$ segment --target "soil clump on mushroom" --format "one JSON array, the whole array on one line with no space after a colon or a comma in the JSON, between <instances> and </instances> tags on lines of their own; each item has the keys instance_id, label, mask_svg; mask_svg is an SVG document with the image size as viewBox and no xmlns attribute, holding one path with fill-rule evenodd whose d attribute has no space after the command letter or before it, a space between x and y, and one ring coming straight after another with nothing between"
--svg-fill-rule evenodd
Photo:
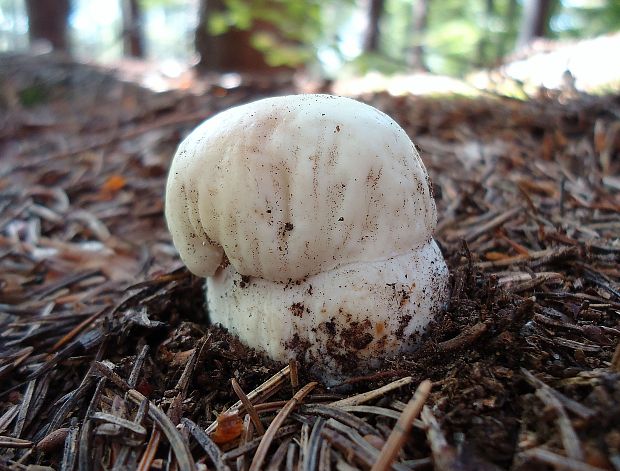
<instances>
[{"instance_id":1,"label":"soil clump on mushroom","mask_svg":"<svg viewBox=\"0 0 620 471\"><path fill-rule=\"evenodd\" d=\"M620 324L620 263L619 96L582 96L568 100L549 91L523 102L504 97L441 100L375 94L358 98L390 114L417 142L433 183L439 218L436 236L451 272L451 303L414 352L395 359L377 373L355 377L330 389L314 385L305 365L279 365L243 345L221 329L204 324L203 281L181 268L163 222L163 189L169 158L181 138L202 119L220 110L264 96L293 92L250 81L232 90L213 85L201 96L180 92L156 94L116 79L106 71L50 58L2 57L0 155L0 469L25 469L30 465L73 468L99 462L136 468L139 461L161 470L174 461L179 469L190 469L196 463L246 469L261 450L250 416L226 414L243 395L249 396L270 441L263 463L297 464L300 459L318 459L327 470L350 465L367 470L421 381L428 378L434 383L425 405L395 463L415 469L617 469L620 458ZM268 430L295 394L300 403L275 430Z\"/></svg>"}]
</instances>

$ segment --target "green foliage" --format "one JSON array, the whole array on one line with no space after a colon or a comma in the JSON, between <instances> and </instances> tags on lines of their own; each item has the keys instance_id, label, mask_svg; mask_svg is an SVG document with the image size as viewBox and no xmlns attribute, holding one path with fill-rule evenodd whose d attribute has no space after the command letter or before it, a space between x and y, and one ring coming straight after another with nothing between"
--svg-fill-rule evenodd
<instances>
[{"instance_id":1,"label":"green foliage","mask_svg":"<svg viewBox=\"0 0 620 471\"><path fill-rule=\"evenodd\" d=\"M550 32L552 37L561 38L579 38L597 36L613 31L620 31L620 2L617 0L576 0L568 1L561 2L561 8L558 8L550 23L551 28Z\"/></svg>"},{"instance_id":2,"label":"green foliage","mask_svg":"<svg viewBox=\"0 0 620 471\"><path fill-rule=\"evenodd\" d=\"M33 107L37 105L41 104L47 101L48 97L48 91L43 85L35 84L24 88L19 91L18 95L20 104L25 107Z\"/></svg>"},{"instance_id":3,"label":"green foliage","mask_svg":"<svg viewBox=\"0 0 620 471\"><path fill-rule=\"evenodd\" d=\"M429 7L427 28L421 39L425 49L425 59L432 72L453 75L463 75L475 68L495 66L504 57L513 51L521 20L523 0L472 0L465 2L461 0L427 0ZM550 38L585 38L620 30L620 0L556 0L552 3L549 33ZM411 11L414 0L388 0L382 42L383 50L387 56L401 60L412 45L414 33L411 29Z\"/></svg>"},{"instance_id":4,"label":"green foliage","mask_svg":"<svg viewBox=\"0 0 620 471\"><path fill-rule=\"evenodd\" d=\"M252 45L264 54L266 62L271 66L275 67L282 66L299 66L309 62L314 58L311 49L303 45L298 45L294 43L290 43L282 42L276 35L265 32L258 32L252 36Z\"/></svg>"},{"instance_id":5,"label":"green foliage","mask_svg":"<svg viewBox=\"0 0 620 471\"><path fill-rule=\"evenodd\" d=\"M187 1L185 0L140 0L139 3L144 10L153 8L162 7L182 7L186 5Z\"/></svg>"},{"instance_id":6,"label":"green foliage","mask_svg":"<svg viewBox=\"0 0 620 471\"><path fill-rule=\"evenodd\" d=\"M428 7L427 28L422 32L413 32L412 27L413 4L419 0L386 0L381 25L380 53L355 56L350 53L351 36L360 34L353 22L363 17L367 4L367 0L221 0L226 9L211 15L208 25L210 33L216 35L223 34L231 28L254 31L252 45L264 53L268 63L275 66L318 63L322 53L328 50L332 65L323 64L325 72L335 74L345 65L360 72L375 70L391 73L405 70L407 52L418 43L423 45L425 62L433 73L463 76L474 68L493 67L514 50L520 24L524 0L426 0ZM616 0L553 0L549 33L550 37L588 37L620 29L620 2ZM143 5L177 5L188 0L142 0ZM256 28L257 24L270 24L272 28ZM356 38L361 44L361 37Z\"/></svg>"},{"instance_id":7,"label":"green foliage","mask_svg":"<svg viewBox=\"0 0 620 471\"><path fill-rule=\"evenodd\" d=\"M378 70L386 74L395 74L401 72L405 68L405 64L394 59L381 54L371 53L364 53L350 61L349 68L353 69L356 73L364 74L369 72Z\"/></svg>"},{"instance_id":8,"label":"green foliage","mask_svg":"<svg viewBox=\"0 0 620 471\"><path fill-rule=\"evenodd\" d=\"M417 36L417 40L424 46L426 63L433 72L454 75L462 75L473 67L491 65L512 49L517 34L521 11L521 3L517 0L473 0L466 2L459 0L428 0L428 22L426 31ZM412 47L416 41L416 35L411 26L412 5L415 0L387 0L386 15L383 29L382 46L387 56L394 58L404 58L406 51Z\"/></svg>"},{"instance_id":9,"label":"green foliage","mask_svg":"<svg viewBox=\"0 0 620 471\"><path fill-rule=\"evenodd\" d=\"M319 0L223 0L225 10L210 15L208 22L209 32L214 35L220 35L232 28L251 30L257 25L271 25L275 28L257 28L252 38L252 44L265 55L266 62L274 66L287 65L292 67L317 61L318 50L323 47L337 48L338 31L346 19L342 13L352 10L355 5L356 0L333 0L328 2Z\"/></svg>"},{"instance_id":10,"label":"green foliage","mask_svg":"<svg viewBox=\"0 0 620 471\"><path fill-rule=\"evenodd\" d=\"M251 28L253 20L252 6L251 2L247 2L240 0L226 0L226 10L212 13L208 19L209 23L209 32L214 35L219 35L225 33L229 28L234 27L243 30L247 30Z\"/></svg>"},{"instance_id":11,"label":"green foliage","mask_svg":"<svg viewBox=\"0 0 620 471\"><path fill-rule=\"evenodd\" d=\"M211 15L208 26L211 34L217 35L225 33L229 28L233 27L243 30L251 30L257 23L273 25L279 34L258 30L252 39L253 46L265 54L266 61L271 65L277 66L282 65L296 66L307 62L315 56L314 46L319 39L322 29L322 11L321 6L324 2L317 0L224 0L225 10Z\"/></svg>"}]
</instances>

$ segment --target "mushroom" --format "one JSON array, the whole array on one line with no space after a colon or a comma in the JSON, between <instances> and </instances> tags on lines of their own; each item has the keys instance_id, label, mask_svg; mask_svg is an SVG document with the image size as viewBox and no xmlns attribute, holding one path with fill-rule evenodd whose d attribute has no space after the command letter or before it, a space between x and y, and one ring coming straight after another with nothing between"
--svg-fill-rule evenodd
<instances>
[{"instance_id":1,"label":"mushroom","mask_svg":"<svg viewBox=\"0 0 620 471\"><path fill-rule=\"evenodd\" d=\"M165 213L172 240L186 266L196 275L207 277L206 296L210 321L223 326L247 345L263 351L276 360L299 359L328 384L380 367L385 358L412 350L447 298L448 269L433 236L437 215L428 176L415 147L403 129L387 115L370 106L351 99L326 95L294 95L265 99L226 110L203 122L180 145L172 163L167 183Z\"/></svg>"}]
</instances>

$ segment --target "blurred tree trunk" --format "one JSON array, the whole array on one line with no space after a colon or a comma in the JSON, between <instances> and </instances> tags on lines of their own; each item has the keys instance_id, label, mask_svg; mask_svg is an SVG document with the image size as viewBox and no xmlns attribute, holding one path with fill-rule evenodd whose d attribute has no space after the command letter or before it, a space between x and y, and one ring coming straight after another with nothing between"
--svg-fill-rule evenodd
<instances>
[{"instance_id":1,"label":"blurred tree trunk","mask_svg":"<svg viewBox=\"0 0 620 471\"><path fill-rule=\"evenodd\" d=\"M54 50L69 51L69 44L67 30L68 17L71 9L70 0L26 0L26 7L29 25L29 37L31 44L41 40L48 41Z\"/></svg>"},{"instance_id":2,"label":"blurred tree trunk","mask_svg":"<svg viewBox=\"0 0 620 471\"><path fill-rule=\"evenodd\" d=\"M122 0L123 39L124 47L124 54L128 56L137 57L144 57L142 18L142 11L138 0Z\"/></svg>"},{"instance_id":3,"label":"blurred tree trunk","mask_svg":"<svg viewBox=\"0 0 620 471\"><path fill-rule=\"evenodd\" d=\"M484 26L482 24L482 33L477 45L477 62L476 66L481 67L488 66L492 61L496 59L496 54L493 54L490 50L495 42L491 36L491 31L489 27L493 19L495 12L495 4L494 0L485 0Z\"/></svg>"},{"instance_id":4,"label":"blurred tree trunk","mask_svg":"<svg viewBox=\"0 0 620 471\"><path fill-rule=\"evenodd\" d=\"M380 24L384 10L385 0L368 0L368 21L363 43L363 51L366 53L375 53L379 51L380 33Z\"/></svg>"},{"instance_id":5,"label":"blurred tree trunk","mask_svg":"<svg viewBox=\"0 0 620 471\"><path fill-rule=\"evenodd\" d=\"M547 33L551 7L551 0L524 0L523 12L519 34L517 42L517 49L524 47L538 37L545 37Z\"/></svg>"},{"instance_id":6,"label":"blurred tree trunk","mask_svg":"<svg viewBox=\"0 0 620 471\"><path fill-rule=\"evenodd\" d=\"M231 27L224 33L216 36L209 33L209 17L214 14L222 12L226 10L225 0L200 0L199 20L195 35L195 44L196 50L200 56L198 68L204 71L228 72L232 71L241 72L264 72L272 70L264 59L263 54L252 46L251 41L254 30L242 30Z\"/></svg>"},{"instance_id":7,"label":"blurred tree trunk","mask_svg":"<svg viewBox=\"0 0 620 471\"><path fill-rule=\"evenodd\" d=\"M513 40L517 32L517 20L516 22L518 4L517 0L509 0L508 5L504 19L504 23L506 26L506 34L501 35L498 44L498 58L503 58L508 51L509 47L507 46L508 42Z\"/></svg>"},{"instance_id":8,"label":"blurred tree trunk","mask_svg":"<svg viewBox=\"0 0 620 471\"><path fill-rule=\"evenodd\" d=\"M430 0L414 0L412 4L412 24L411 28L412 46L407 57L407 63L409 67L415 71L429 71L424 59L424 39L428 23L428 13L430 4Z\"/></svg>"}]
</instances>

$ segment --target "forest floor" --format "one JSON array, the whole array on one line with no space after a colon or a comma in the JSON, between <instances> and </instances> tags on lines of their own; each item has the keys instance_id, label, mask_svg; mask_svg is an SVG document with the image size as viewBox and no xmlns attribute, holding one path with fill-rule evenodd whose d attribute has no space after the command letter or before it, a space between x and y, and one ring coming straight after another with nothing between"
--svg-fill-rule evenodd
<instances>
[{"instance_id":1,"label":"forest floor","mask_svg":"<svg viewBox=\"0 0 620 471\"><path fill-rule=\"evenodd\" d=\"M378 458L378 469L391 469L486 470L620 470L620 96L562 96L548 91L526 102L500 97L434 99L376 93L358 97L391 115L416 141L433 181L439 212L437 238L451 270L451 301L418 352L392 360L383 371L329 389L313 384L303 364L277 365L205 321L201 281L182 268L165 227L162 200L168 164L179 140L197 123L225 108L265 96L294 92L291 87L248 80L230 89L214 84L201 95L175 91L156 94L97 69L47 57L0 57L0 469L34 470L55 469L369 469ZM414 427L392 457L383 446L406 418ZM412 395L425 378L433 382L429 395L422 386L411 403ZM257 414L266 432L257 431L250 416Z\"/></svg>"}]
</instances>

